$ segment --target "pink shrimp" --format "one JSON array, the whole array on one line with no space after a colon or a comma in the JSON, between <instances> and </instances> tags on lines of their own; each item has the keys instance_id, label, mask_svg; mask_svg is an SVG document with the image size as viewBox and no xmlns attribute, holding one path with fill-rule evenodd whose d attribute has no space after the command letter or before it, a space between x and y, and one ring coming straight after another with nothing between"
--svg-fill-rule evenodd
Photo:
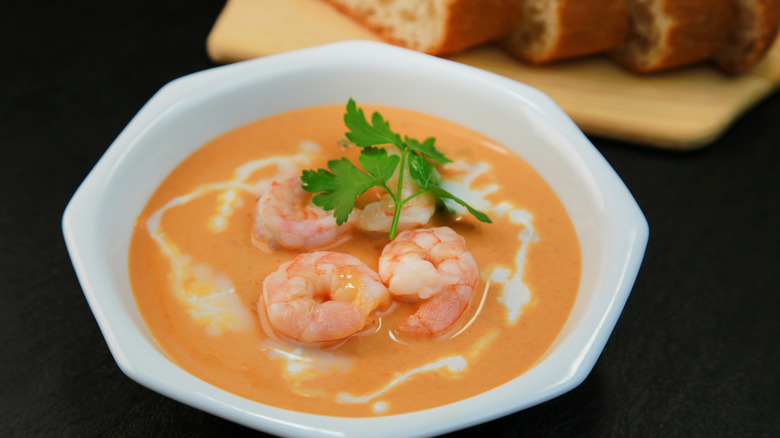
<instances>
[{"instance_id":1,"label":"pink shrimp","mask_svg":"<svg viewBox=\"0 0 780 438\"><path fill-rule=\"evenodd\" d=\"M478 279L478 272L476 261L466 246L464 239L448 226L424 229L408 230L401 233L383 249L379 262L379 273L392 295L403 301L421 302L415 313L397 327L399 331L416 335L435 335L443 332L455 324L467 307Z\"/></svg>"},{"instance_id":2,"label":"pink shrimp","mask_svg":"<svg viewBox=\"0 0 780 438\"><path fill-rule=\"evenodd\" d=\"M391 301L389 293L378 274L356 257L343 253L326 251L299 254L295 259L282 264L277 271L267 276L263 283L263 295L258 307L259 312L266 315L268 321L275 331L287 337L305 344L319 344L342 340L363 330L373 321L370 317L375 310L386 307Z\"/></svg>"},{"instance_id":3,"label":"pink shrimp","mask_svg":"<svg viewBox=\"0 0 780 438\"><path fill-rule=\"evenodd\" d=\"M389 194L384 194L375 201L367 204L361 209L356 209L355 220L355 227L365 231L386 232L390 230L394 215L395 204ZM397 227L400 230L408 229L426 224L430 219L435 210L435 197L428 193L422 193L404 204L401 210ZM404 190L404 196L411 195Z\"/></svg>"},{"instance_id":4,"label":"pink shrimp","mask_svg":"<svg viewBox=\"0 0 780 438\"><path fill-rule=\"evenodd\" d=\"M311 194L302 189L300 176L281 181L274 181L259 199L256 207L253 237L254 241L267 242L273 246L278 246L290 249L308 249L322 246L351 231L352 227L349 221L341 226L337 225L332 213L324 210L311 202Z\"/></svg>"},{"instance_id":5,"label":"pink shrimp","mask_svg":"<svg viewBox=\"0 0 780 438\"><path fill-rule=\"evenodd\" d=\"M364 231L377 232L386 232L390 230L395 213L395 204L391 196L386 193L382 194L383 190L373 192L378 196L372 201L355 210L355 227ZM406 202L401 209L397 226L398 230L410 229L426 224L435 212L436 204L436 197L429 193L423 193ZM400 197L404 200L420 189L413 180L408 165L404 171L404 177ZM387 185L393 189L397 189L400 171L396 169L395 174L388 180ZM395 148L387 148L389 155L401 155Z\"/></svg>"}]
</instances>

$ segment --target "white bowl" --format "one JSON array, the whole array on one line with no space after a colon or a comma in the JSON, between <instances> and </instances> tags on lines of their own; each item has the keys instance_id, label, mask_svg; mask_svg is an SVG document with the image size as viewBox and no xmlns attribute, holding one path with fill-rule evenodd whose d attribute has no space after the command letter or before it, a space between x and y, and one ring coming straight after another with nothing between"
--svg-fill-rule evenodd
<instances>
[{"instance_id":1,"label":"white bowl","mask_svg":"<svg viewBox=\"0 0 780 438\"><path fill-rule=\"evenodd\" d=\"M63 216L64 237L76 272L90 306L118 365L126 375L143 385L186 404L258 430L285 436L359 436L370 430L373 436L423 436L439 434L477 424L533 406L573 389L586 378L600 354L620 314L638 272L648 238L647 222L625 185L578 128L550 98L540 92L512 80L457 63L382 44L365 42L345 42L242 62L190 75L167 84L143 107L105 153L72 198ZM360 102L404 107L452 120L484 134L514 150L547 180L564 204L574 224L582 249L582 282L571 315L550 350L532 369L498 388L459 402L415 413L371 418L343 418L308 414L275 408L238 397L193 377L169 360L154 340L137 309L128 281L127 254L134 221L161 180L185 157L212 138L257 119L296 108L325 104L344 103L349 96Z\"/></svg>"}]
</instances>

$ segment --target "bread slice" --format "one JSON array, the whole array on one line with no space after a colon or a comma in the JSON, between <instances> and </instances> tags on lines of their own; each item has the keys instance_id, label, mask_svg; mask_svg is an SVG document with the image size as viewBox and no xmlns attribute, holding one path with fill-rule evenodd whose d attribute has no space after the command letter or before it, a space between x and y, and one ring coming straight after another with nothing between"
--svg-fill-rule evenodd
<instances>
[{"instance_id":1,"label":"bread slice","mask_svg":"<svg viewBox=\"0 0 780 438\"><path fill-rule=\"evenodd\" d=\"M516 0L326 0L338 9L377 33L381 37L389 42L415 50L435 55L442 55L457 52L479 44L497 39L505 35L513 25L516 6Z\"/></svg>"},{"instance_id":2,"label":"bread slice","mask_svg":"<svg viewBox=\"0 0 780 438\"><path fill-rule=\"evenodd\" d=\"M613 59L628 69L637 72L655 72L687 65L706 60L723 49L727 42L734 24L733 0L625 0L629 10L630 28L626 41L611 53Z\"/></svg>"},{"instance_id":3,"label":"bread slice","mask_svg":"<svg viewBox=\"0 0 780 438\"><path fill-rule=\"evenodd\" d=\"M624 41L628 28L628 13L623 0L517 0L519 7L516 24L501 44L506 50L522 60L534 64L540 64L562 59L594 54L612 49Z\"/></svg>"},{"instance_id":4,"label":"bread slice","mask_svg":"<svg viewBox=\"0 0 780 438\"><path fill-rule=\"evenodd\" d=\"M749 70L761 60L776 38L780 27L780 0L734 0L736 23L730 39L723 50L716 54L714 58L714 63L724 71L730 73L743 73Z\"/></svg>"}]
</instances>

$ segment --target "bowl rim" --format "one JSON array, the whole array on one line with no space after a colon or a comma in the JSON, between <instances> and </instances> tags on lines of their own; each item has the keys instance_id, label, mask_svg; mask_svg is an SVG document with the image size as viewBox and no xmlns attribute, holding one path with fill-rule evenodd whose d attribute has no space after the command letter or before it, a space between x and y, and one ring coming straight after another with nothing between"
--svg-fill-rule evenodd
<instances>
[{"instance_id":1,"label":"bowl rim","mask_svg":"<svg viewBox=\"0 0 780 438\"><path fill-rule=\"evenodd\" d=\"M469 66L377 42L349 41L319 46L216 67L179 78L162 87L132 119L89 173L68 204L62 218L63 236L76 273L87 300L113 356L124 373L136 382L178 401L243 425L278 435L315 436L359 436L368 426L383 436L439 434L485 422L536 405L569 391L579 385L589 374L602 351L627 300L641 264L649 234L647 221L624 183L570 118L544 93L515 81ZM132 355L149 348L143 344L149 339L135 333L130 346L117 326L122 320L119 308L106 300L106 287L111 287L95 273L98 255L94 253L94 245L85 244L90 229L81 222L96 211L91 203L113 174L123 157L148 125L169 113L171 108L184 105L198 92L208 87L217 88L230 79L246 80L246 73L270 69L284 69L314 59L334 65L362 56L382 60L407 62L418 67L446 69L463 75L476 83L491 83L522 99L531 111L541 115L556 127L587 167L606 205L620 207L620 218L613 213L608 218L615 234L610 249L619 261L610 274L611 290L599 305L601 312L593 317L592 331L572 362L568 364L560 379L542 390L531 399L519 398L509 405L493 406L491 412L463 415L464 408L472 409L484 401L483 394L453 404L411 413L367 418L333 417L289 411L250 401L218 389L191 376L188 382L193 387L184 389L177 385L183 371L174 365L152 369L139 365Z\"/></svg>"}]
</instances>

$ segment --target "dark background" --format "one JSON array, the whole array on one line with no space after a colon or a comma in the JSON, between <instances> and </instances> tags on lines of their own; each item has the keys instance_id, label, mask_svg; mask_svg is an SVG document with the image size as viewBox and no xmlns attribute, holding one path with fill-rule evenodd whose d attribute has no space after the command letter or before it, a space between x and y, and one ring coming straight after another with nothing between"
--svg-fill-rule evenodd
<instances>
[{"instance_id":1,"label":"dark background","mask_svg":"<svg viewBox=\"0 0 780 438\"><path fill-rule=\"evenodd\" d=\"M0 436L146 437L257 436L263 435L158 395L125 377L113 360L85 300L65 250L60 227L61 216L70 197L103 152L145 102L169 80L214 66L206 56L205 40L222 7L223 1L138 1L6 2L1 13L0 161L0 331L2 335L0 417ZM539 406L453 435L458 436L645 436L726 437L780 436L780 341L779 255L780 93L776 93L747 112L723 137L704 149L686 153L661 151L600 138L591 140L621 176L648 218L651 238L636 285L604 351L589 377L575 390Z\"/></svg>"}]
</instances>

